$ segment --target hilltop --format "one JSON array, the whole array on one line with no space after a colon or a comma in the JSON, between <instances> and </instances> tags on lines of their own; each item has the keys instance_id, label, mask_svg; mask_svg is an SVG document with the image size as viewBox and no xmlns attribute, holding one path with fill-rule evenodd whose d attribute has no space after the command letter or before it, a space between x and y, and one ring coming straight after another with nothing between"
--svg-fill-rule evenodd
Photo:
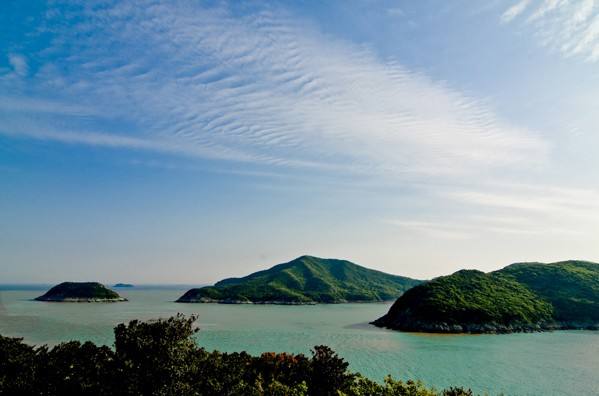
<instances>
[{"instance_id":1,"label":"hilltop","mask_svg":"<svg viewBox=\"0 0 599 396\"><path fill-rule=\"evenodd\" d=\"M516 263L497 271L488 273L472 270L462 270L448 276L439 277L415 287L398 298L386 315L373 322L377 326L406 331L439 332L470 332L474 333L532 331L558 329L570 329L599 328L599 264L582 261L566 261L549 264L537 263Z\"/></svg>"},{"instance_id":2,"label":"hilltop","mask_svg":"<svg viewBox=\"0 0 599 396\"><path fill-rule=\"evenodd\" d=\"M191 289L176 301L181 302L257 303L268 304L301 304L385 301L395 299L406 290L420 283L421 281L385 273L363 267L345 260L326 259L309 256L302 256L289 262L277 265L269 269L254 273L242 278L231 278L220 281L213 286Z\"/></svg>"},{"instance_id":3,"label":"hilltop","mask_svg":"<svg viewBox=\"0 0 599 396\"><path fill-rule=\"evenodd\" d=\"M107 288L102 284L95 282L64 282L53 287L43 295L36 298L37 301L60 302L112 302L127 301L122 297L114 291Z\"/></svg>"}]
</instances>

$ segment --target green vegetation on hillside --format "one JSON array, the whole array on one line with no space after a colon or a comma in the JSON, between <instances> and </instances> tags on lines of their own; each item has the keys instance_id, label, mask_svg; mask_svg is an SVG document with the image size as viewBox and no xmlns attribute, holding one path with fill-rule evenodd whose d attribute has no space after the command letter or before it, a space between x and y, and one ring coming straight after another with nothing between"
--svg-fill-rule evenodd
<instances>
[{"instance_id":1,"label":"green vegetation on hillside","mask_svg":"<svg viewBox=\"0 0 599 396\"><path fill-rule=\"evenodd\" d=\"M577 261L569 261L550 264L532 263L513 264L501 270L489 273L471 270L462 270L451 275L437 278L410 289L397 300L386 315L373 322L377 326L407 331L446 332L504 332L567 328L596 328L599 324L599 264Z\"/></svg>"},{"instance_id":2,"label":"green vegetation on hillside","mask_svg":"<svg viewBox=\"0 0 599 396\"><path fill-rule=\"evenodd\" d=\"M526 286L536 294L553 306L554 310L554 320L562 322L592 322L599 323L599 264L583 261L566 261L551 264L533 263L520 263L511 265L498 272L503 275L511 277Z\"/></svg>"},{"instance_id":3,"label":"green vegetation on hillside","mask_svg":"<svg viewBox=\"0 0 599 396\"><path fill-rule=\"evenodd\" d=\"M53 302L70 301L123 301L125 300L114 291L107 288L102 284L95 282L64 282L53 287L43 295L35 299L39 301L49 301Z\"/></svg>"},{"instance_id":4,"label":"green vegetation on hillside","mask_svg":"<svg viewBox=\"0 0 599 396\"><path fill-rule=\"evenodd\" d=\"M354 302L358 301L363 302L382 301L394 299L413 286L420 283L420 281L404 277L392 275L365 268L345 260L325 259L308 256L302 256L290 262L277 265L267 270L257 272L242 278L232 278L221 281L212 286L192 289L179 298L178 302L283 303L294 304Z\"/></svg>"},{"instance_id":5,"label":"green vegetation on hillside","mask_svg":"<svg viewBox=\"0 0 599 396\"><path fill-rule=\"evenodd\" d=\"M121 324L116 327L114 348L75 341L62 343L52 348L44 346L36 348L23 343L21 339L0 337L0 395L20 396L39 395L101 395L220 396L235 395L266 396L343 396L471 396L473 392L460 388L451 388L441 392L426 387L419 382L401 382L388 377L383 385L348 370L348 364L327 346L315 346L311 357L284 353L265 353L257 357L244 353L209 352L197 345L193 336L197 330L193 325L195 318L178 317L150 322L131 321L128 325Z\"/></svg>"}]
</instances>

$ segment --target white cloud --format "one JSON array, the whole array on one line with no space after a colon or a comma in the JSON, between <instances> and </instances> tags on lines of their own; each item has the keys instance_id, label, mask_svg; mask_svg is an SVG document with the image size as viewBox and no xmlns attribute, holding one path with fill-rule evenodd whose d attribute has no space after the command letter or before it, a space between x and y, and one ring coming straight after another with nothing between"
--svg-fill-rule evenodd
<instances>
[{"instance_id":1,"label":"white cloud","mask_svg":"<svg viewBox=\"0 0 599 396\"><path fill-rule=\"evenodd\" d=\"M502 14L501 18L502 22L506 23L511 21L515 18L517 17L525 11L526 7L530 4L530 0L522 0L520 1L509 8Z\"/></svg>"},{"instance_id":2,"label":"white cloud","mask_svg":"<svg viewBox=\"0 0 599 396\"><path fill-rule=\"evenodd\" d=\"M405 16L405 12L399 7L393 7L387 9L387 15L391 16L392 17L401 17Z\"/></svg>"},{"instance_id":3,"label":"white cloud","mask_svg":"<svg viewBox=\"0 0 599 396\"><path fill-rule=\"evenodd\" d=\"M67 103L50 99L32 98L13 96L8 96L0 95L0 111L15 113L57 114L75 116L83 116L100 115L97 110L90 106L82 106L75 103Z\"/></svg>"},{"instance_id":4,"label":"white cloud","mask_svg":"<svg viewBox=\"0 0 599 396\"><path fill-rule=\"evenodd\" d=\"M484 102L411 70L397 62L382 60L369 49L323 35L308 23L290 18L280 9L265 9L243 17L235 16L226 8L202 8L194 3L140 2L98 7L91 6L78 24L55 31L57 46L45 51L61 55L60 43L77 43L62 56L41 68L34 85L78 100L81 106L95 106L99 112L133 126L126 133L119 131L109 138L105 132L79 137L73 132L35 131L31 122L24 134L80 143L150 148L165 147L165 151L180 151L213 158L246 160L278 165L312 167L370 174L409 174L442 175L472 173L492 167L542 163L548 151L548 145L535 133L502 120Z\"/></svg>"},{"instance_id":5,"label":"white cloud","mask_svg":"<svg viewBox=\"0 0 599 396\"><path fill-rule=\"evenodd\" d=\"M24 56L18 54L10 53L8 56L8 60L15 73L20 76L26 76L29 70L27 61Z\"/></svg>"},{"instance_id":6,"label":"white cloud","mask_svg":"<svg viewBox=\"0 0 599 396\"><path fill-rule=\"evenodd\" d=\"M46 128L40 129L35 127L28 129L27 127L13 128L2 127L0 133L8 135L32 138L43 140L51 140L71 144L81 144L105 147L122 148L153 151L191 156L197 156L210 159L224 159L238 161L249 161L253 160L240 153L224 149L218 152L214 151L212 148L208 148L197 145L186 145L167 140L149 139L118 135L110 133L73 131L65 130L54 130L51 128Z\"/></svg>"},{"instance_id":7,"label":"white cloud","mask_svg":"<svg viewBox=\"0 0 599 396\"><path fill-rule=\"evenodd\" d=\"M455 239L459 240L464 239L469 239L472 237L472 233L462 227L457 226L454 224L439 222L434 222L417 220L395 219L387 219L382 222L398 227L408 234L415 234L419 237L424 236L428 238L439 239Z\"/></svg>"},{"instance_id":8,"label":"white cloud","mask_svg":"<svg viewBox=\"0 0 599 396\"><path fill-rule=\"evenodd\" d=\"M493 239L499 237L517 237L527 240L544 240L555 237L580 238L588 238L599 222L599 216L589 215L589 211L597 211L599 207L596 200L599 195L598 191L562 190L548 187L543 189L516 189L510 192L494 190L490 191L473 190L463 191L444 191L439 193L440 197L448 198L453 202L452 209L437 216L423 215L418 218L413 217L389 219L383 221L398 227L410 234L436 239Z\"/></svg>"},{"instance_id":9,"label":"white cloud","mask_svg":"<svg viewBox=\"0 0 599 396\"><path fill-rule=\"evenodd\" d=\"M485 191L457 191L449 192L445 195L451 198L469 203L490 207L503 208L524 212L532 212L548 216L555 215L562 216L567 215L571 217L599 220L599 191L590 189L572 188L565 188L536 185L501 184L493 186Z\"/></svg>"},{"instance_id":10,"label":"white cloud","mask_svg":"<svg viewBox=\"0 0 599 396\"><path fill-rule=\"evenodd\" d=\"M452 186L431 186L420 194L422 201L432 201L436 204L427 211L416 216L408 214L384 219L383 223L394 225L405 235L432 240L478 240L495 241L499 238L510 240L517 238L518 243L534 245L552 240L562 242L567 239L569 245L594 240L599 222L599 190L590 188L557 187L549 185L536 185L495 182L460 188Z\"/></svg>"},{"instance_id":11,"label":"white cloud","mask_svg":"<svg viewBox=\"0 0 599 396\"><path fill-rule=\"evenodd\" d=\"M521 23L532 28L541 45L545 46L559 52L566 57L579 56L588 61L594 62L599 60L599 7L596 0L567 1L563 0L543 0L532 6L530 1L525 0L509 8L501 17L502 22L506 23L511 22L517 16L523 13L525 9L530 9L530 15Z\"/></svg>"},{"instance_id":12,"label":"white cloud","mask_svg":"<svg viewBox=\"0 0 599 396\"><path fill-rule=\"evenodd\" d=\"M566 5L569 2L562 0L544 0L540 6L529 16L528 21L534 21L541 18L545 17L549 13L557 9L562 6Z\"/></svg>"},{"instance_id":13,"label":"white cloud","mask_svg":"<svg viewBox=\"0 0 599 396\"><path fill-rule=\"evenodd\" d=\"M470 189L448 189L434 192L441 198L453 203L454 215L444 216L429 227L436 230L444 227L474 238L479 238L483 235L520 234L523 238L544 240L554 237L563 237L583 239L592 239L599 222L599 191L593 189L571 188L537 185L527 185L504 183L497 183ZM467 214L461 216L462 211Z\"/></svg>"}]
</instances>

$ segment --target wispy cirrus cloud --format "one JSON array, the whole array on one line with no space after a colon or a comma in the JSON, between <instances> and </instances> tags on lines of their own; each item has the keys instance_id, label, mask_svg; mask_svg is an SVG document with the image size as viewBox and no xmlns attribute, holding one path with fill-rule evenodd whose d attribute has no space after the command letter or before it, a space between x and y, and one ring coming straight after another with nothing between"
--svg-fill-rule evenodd
<instances>
[{"instance_id":1,"label":"wispy cirrus cloud","mask_svg":"<svg viewBox=\"0 0 599 396\"><path fill-rule=\"evenodd\" d=\"M31 79L40 92L60 92L63 99L75 98L81 106L92 107L106 119L118 119L129 127L125 130L103 130L78 136L75 131L60 131L30 122L25 129L20 122L13 122L11 133L88 144L111 145L171 152L178 151L203 157L380 174L462 174L491 167L543 162L549 146L538 134L500 119L485 102L412 70L395 61L381 59L371 50L323 34L305 21L299 21L278 8L260 7L240 16L232 6L204 7L190 2L164 3L157 1L76 4L68 13L48 12L50 18L72 19L66 24L48 23L53 45L40 53L40 58L48 57Z\"/></svg>"},{"instance_id":2,"label":"wispy cirrus cloud","mask_svg":"<svg viewBox=\"0 0 599 396\"><path fill-rule=\"evenodd\" d=\"M410 220L388 220L384 221L418 237L424 236L431 239L466 240L474 240L483 238L504 237L536 238L559 237L579 237L585 235L586 230L573 228L569 225L551 222L535 223L531 220L521 221L517 223L505 222L503 216L489 217L481 220L475 216L467 218L453 218L434 221Z\"/></svg>"},{"instance_id":3,"label":"wispy cirrus cloud","mask_svg":"<svg viewBox=\"0 0 599 396\"><path fill-rule=\"evenodd\" d=\"M23 55L12 53L8 54L8 60L14 72L15 73L20 76L24 76L28 73L29 67L26 59Z\"/></svg>"},{"instance_id":4,"label":"wispy cirrus cloud","mask_svg":"<svg viewBox=\"0 0 599 396\"><path fill-rule=\"evenodd\" d=\"M430 189L428 193L443 200L445 211L383 219L384 222L416 236L425 236L432 239L462 240L487 239L502 237L519 237L528 240L554 238L566 238L584 240L592 239L599 221L599 190L591 188L557 187L549 185L535 184L499 183L482 183L474 187L450 187Z\"/></svg>"},{"instance_id":5,"label":"wispy cirrus cloud","mask_svg":"<svg viewBox=\"0 0 599 396\"><path fill-rule=\"evenodd\" d=\"M595 0L568 1L564 0L542 0L538 1L522 0L513 5L504 12L501 17L502 22L507 23L521 24L532 27L540 43L545 46L559 52L565 57L579 56L588 61L594 62L599 61L599 3Z\"/></svg>"},{"instance_id":6,"label":"wispy cirrus cloud","mask_svg":"<svg viewBox=\"0 0 599 396\"><path fill-rule=\"evenodd\" d=\"M509 8L502 14L501 18L502 22L506 23L511 21L525 11L526 7L530 4L531 0L521 0Z\"/></svg>"},{"instance_id":7,"label":"wispy cirrus cloud","mask_svg":"<svg viewBox=\"0 0 599 396\"><path fill-rule=\"evenodd\" d=\"M548 216L552 215L573 217L586 220L595 219L599 221L599 191L587 188L572 188L538 185L508 184L496 184L484 191L478 191L458 190L445 193L447 197L472 204L496 208L503 208L522 213L533 213Z\"/></svg>"}]
</instances>

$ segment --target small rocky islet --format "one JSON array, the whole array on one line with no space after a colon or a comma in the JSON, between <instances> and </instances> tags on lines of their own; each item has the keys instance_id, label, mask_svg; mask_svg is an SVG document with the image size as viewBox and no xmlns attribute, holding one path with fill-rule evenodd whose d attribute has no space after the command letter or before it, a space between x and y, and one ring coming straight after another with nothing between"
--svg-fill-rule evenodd
<instances>
[{"instance_id":1,"label":"small rocky islet","mask_svg":"<svg viewBox=\"0 0 599 396\"><path fill-rule=\"evenodd\" d=\"M35 298L36 301L53 302L121 302L127 300L114 291L97 282L63 282L51 288L43 295Z\"/></svg>"}]
</instances>

